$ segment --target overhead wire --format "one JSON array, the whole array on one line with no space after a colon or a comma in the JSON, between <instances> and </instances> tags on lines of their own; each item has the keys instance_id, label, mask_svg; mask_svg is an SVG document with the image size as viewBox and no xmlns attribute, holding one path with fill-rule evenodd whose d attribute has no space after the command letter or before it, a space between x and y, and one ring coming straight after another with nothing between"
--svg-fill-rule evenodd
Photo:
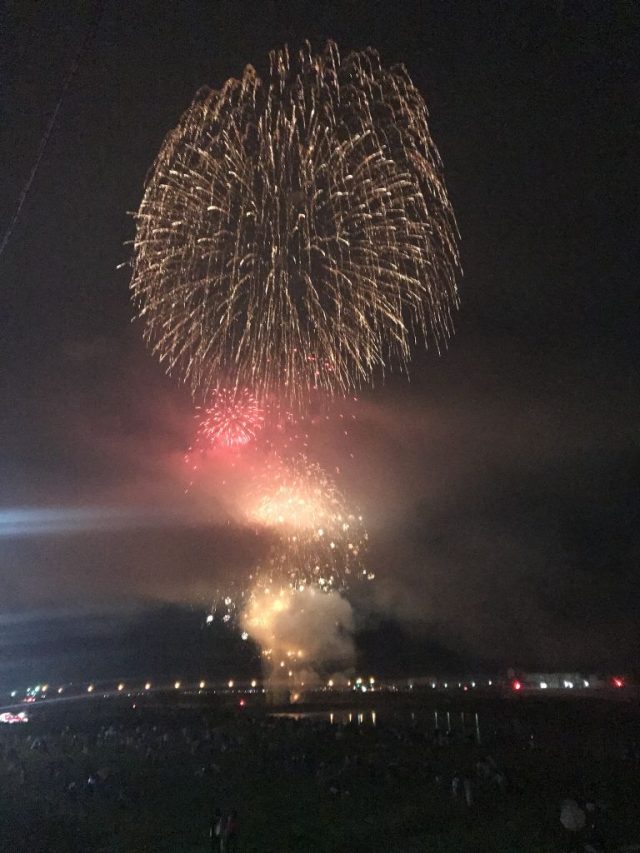
<instances>
[{"instance_id":1,"label":"overhead wire","mask_svg":"<svg viewBox=\"0 0 640 853\"><path fill-rule=\"evenodd\" d=\"M60 94L40 142L34 162L26 181L19 196L17 206L0 242L0 257L2 256L10 240L30 191L44 156L66 95L73 80L77 73L85 53L94 38L106 5L106 0L97 0L92 17L82 42L64 79Z\"/></svg>"}]
</instances>

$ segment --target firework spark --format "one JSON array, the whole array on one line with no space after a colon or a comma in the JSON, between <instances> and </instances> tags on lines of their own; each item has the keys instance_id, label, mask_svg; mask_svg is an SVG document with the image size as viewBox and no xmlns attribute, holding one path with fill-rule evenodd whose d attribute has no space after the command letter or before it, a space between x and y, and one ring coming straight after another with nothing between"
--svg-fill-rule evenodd
<instances>
[{"instance_id":1,"label":"firework spark","mask_svg":"<svg viewBox=\"0 0 640 853\"><path fill-rule=\"evenodd\" d=\"M343 499L336 486L317 463L311 461L303 453L287 461L276 454L272 454L265 463L254 492L253 501L248 507L249 519L265 527L278 528L290 533L315 531L336 523L343 503Z\"/></svg>"},{"instance_id":2,"label":"firework spark","mask_svg":"<svg viewBox=\"0 0 640 853\"><path fill-rule=\"evenodd\" d=\"M451 310L457 305L456 275L459 269L456 226L443 179L441 161L428 129L426 104L403 67L384 68L373 48L341 57L335 44L331 42L315 56L308 45L294 55L286 49L271 52L269 77L263 82L249 65L240 79L229 79L220 90L203 89L165 140L153 167L137 214L131 291L147 340L169 371L178 371L197 396L218 387L223 375L233 386L251 388L261 402L270 395L297 408L307 404L311 388L338 395L373 381L375 372L409 364L411 343L420 338L440 348L452 332Z\"/></svg>"},{"instance_id":3,"label":"firework spark","mask_svg":"<svg viewBox=\"0 0 640 853\"><path fill-rule=\"evenodd\" d=\"M359 579L373 579L374 575L364 568L363 559L368 539L362 516L351 510L341 492L320 466L302 455L286 461L274 456L266 466L252 500L248 502L248 519L277 535L277 542L258 571L263 583L282 583L285 579L291 589L300 589L307 585L314 585L323 590L345 589L353 581Z\"/></svg>"},{"instance_id":4,"label":"firework spark","mask_svg":"<svg viewBox=\"0 0 640 853\"><path fill-rule=\"evenodd\" d=\"M243 493L240 501L244 509L244 520L254 526L264 538L266 549L264 556L250 572L245 583L240 577L214 595L212 607L213 614L225 622L236 623L257 589L261 593L287 595L313 588L316 593L342 593L358 583L374 580L375 574L365 565L368 537L363 518L347 501L336 485L320 466L301 454L287 460L272 452L260 466L252 487Z\"/></svg>"},{"instance_id":5,"label":"firework spark","mask_svg":"<svg viewBox=\"0 0 640 853\"><path fill-rule=\"evenodd\" d=\"M197 415L198 423L196 442L199 447L213 449L217 447L237 448L245 445L255 438L262 428L265 420L264 411L256 399L248 390L238 391L220 389L215 393L213 405L198 411Z\"/></svg>"}]
</instances>

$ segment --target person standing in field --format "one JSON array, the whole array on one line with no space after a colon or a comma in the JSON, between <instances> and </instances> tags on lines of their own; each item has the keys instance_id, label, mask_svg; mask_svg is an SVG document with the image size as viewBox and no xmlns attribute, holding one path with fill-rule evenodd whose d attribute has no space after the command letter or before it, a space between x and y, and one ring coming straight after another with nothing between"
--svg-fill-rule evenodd
<instances>
[{"instance_id":1,"label":"person standing in field","mask_svg":"<svg viewBox=\"0 0 640 853\"><path fill-rule=\"evenodd\" d=\"M214 812L210 826L210 849L211 853L219 853L222 849L223 821L221 810L218 807Z\"/></svg>"},{"instance_id":2,"label":"person standing in field","mask_svg":"<svg viewBox=\"0 0 640 853\"><path fill-rule=\"evenodd\" d=\"M238 814L236 810L232 810L227 819L222 838L221 850L225 853L235 853L237 850L237 843L239 827Z\"/></svg>"}]
</instances>

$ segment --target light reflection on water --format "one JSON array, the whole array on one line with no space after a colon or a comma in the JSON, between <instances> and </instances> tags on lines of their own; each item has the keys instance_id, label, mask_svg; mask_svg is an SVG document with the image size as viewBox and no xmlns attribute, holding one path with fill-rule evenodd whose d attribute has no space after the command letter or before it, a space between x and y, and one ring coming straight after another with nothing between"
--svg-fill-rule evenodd
<instances>
[{"instance_id":1,"label":"light reflection on water","mask_svg":"<svg viewBox=\"0 0 640 853\"><path fill-rule=\"evenodd\" d=\"M436 730L445 733L464 737L472 733L476 742L481 744L481 735L480 718L478 712L461 712L453 718L450 711L443 712L436 709L433 713L399 712L388 714L370 710L363 711L338 709L331 711L316 711L282 712L271 714L273 718L326 722L332 725L376 726L379 721L393 723L405 723L410 722L412 727L418 727Z\"/></svg>"}]
</instances>

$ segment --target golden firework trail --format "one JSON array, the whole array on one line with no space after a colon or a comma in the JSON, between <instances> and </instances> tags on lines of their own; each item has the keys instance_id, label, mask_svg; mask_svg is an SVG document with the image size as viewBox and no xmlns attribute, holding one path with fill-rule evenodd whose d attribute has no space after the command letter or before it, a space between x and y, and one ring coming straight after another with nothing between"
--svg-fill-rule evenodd
<instances>
[{"instance_id":1,"label":"golden firework trail","mask_svg":"<svg viewBox=\"0 0 640 853\"><path fill-rule=\"evenodd\" d=\"M341 57L335 43L329 41L321 54L313 54L309 45L292 55L287 48L270 53L270 69L265 81L248 65L240 79L229 79L220 90L202 89L165 140L150 173L136 220L131 291L146 339L169 372L178 372L199 398L220 387L249 389L261 403L269 396L303 410L314 388L335 396L373 382L376 374L398 366L407 370L412 344L419 338L440 348L452 332L452 310L458 303L456 278L459 268L456 225L443 178L441 162L428 127L426 104L403 66L384 68L373 48Z\"/></svg>"}]
</instances>

